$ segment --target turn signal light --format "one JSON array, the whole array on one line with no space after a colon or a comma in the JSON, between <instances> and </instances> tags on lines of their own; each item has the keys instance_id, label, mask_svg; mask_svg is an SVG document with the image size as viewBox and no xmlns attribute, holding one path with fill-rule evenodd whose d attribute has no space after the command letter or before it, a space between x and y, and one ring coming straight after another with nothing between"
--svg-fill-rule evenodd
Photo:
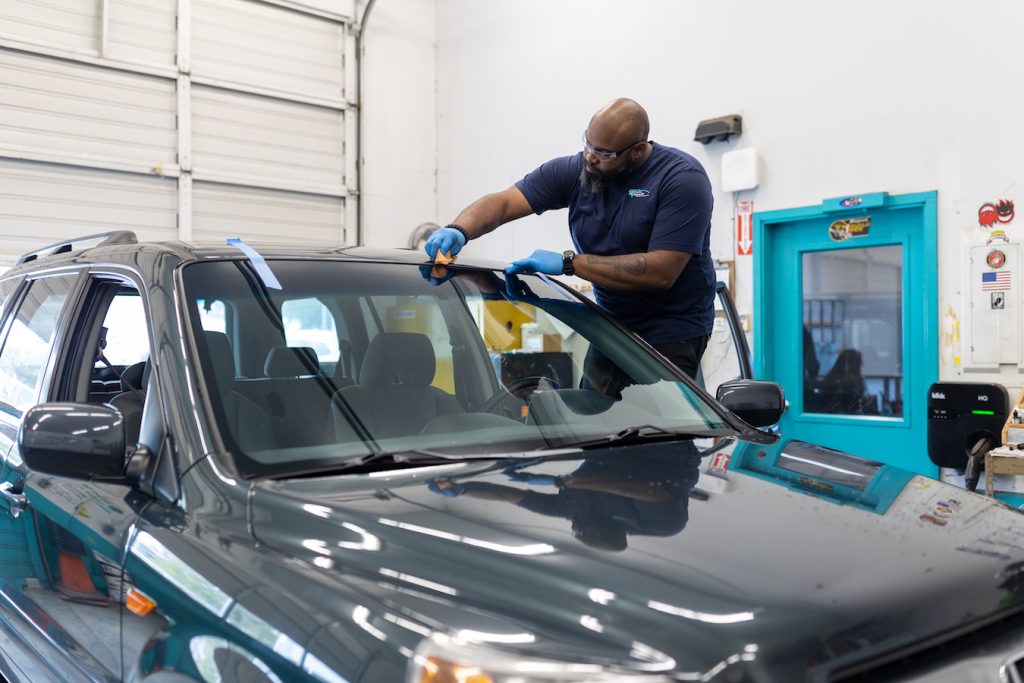
<instances>
[{"instance_id":1,"label":"turn signal light","mask_svg":"<svg viewBox=\"0 0 1024 683\"><path fill-rule=\"evenodd\" d=\"M149 597L134 587L129 587L126 593L125 602L127 609L133 613L140 616L146 616L156 608L157 603Z\"/></svg>"},{"instance_id":2,"label":"turn signal light","mask_svg":"<svg viewBox=\"0 0 1024 683\"><path fill-rule=\"evenodd\" d=\"M482 671L479 666L470 666L449 661L432 655L424 665L420 683L494 683L494 679L488 674Z\"/></svg>"}]
</instances>

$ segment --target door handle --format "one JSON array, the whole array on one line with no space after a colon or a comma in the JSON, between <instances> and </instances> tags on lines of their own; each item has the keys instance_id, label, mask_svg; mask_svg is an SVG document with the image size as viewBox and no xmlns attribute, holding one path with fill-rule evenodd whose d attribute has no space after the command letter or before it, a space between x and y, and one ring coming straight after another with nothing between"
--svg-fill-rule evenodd
<instances>
[{"instance_id":1,"label":"door handle","mask_svg":"<svg viewBox=\"0 0 1024 683\"><path fill-rule=\"evenodd\" d=\"M28 506L27 498L24 493L14 490L14 486L9 482L2 482L0 485L0 496L9 506L9 511L12 518L17 519L20 515Z\"/></svg>"}]
</instances>

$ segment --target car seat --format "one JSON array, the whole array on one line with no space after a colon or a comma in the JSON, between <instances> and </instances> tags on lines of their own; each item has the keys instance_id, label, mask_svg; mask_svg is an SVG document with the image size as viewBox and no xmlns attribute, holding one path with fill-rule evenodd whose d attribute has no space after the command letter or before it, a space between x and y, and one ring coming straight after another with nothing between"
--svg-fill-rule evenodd
<instances>
[{"instance_id":1,"label":"car seat","mask_svg":"<svg viewBox=\"0 0 1024 683\"><path fill-rule=\"evenodd\" d=\"M357 385L340 389L335 396L333 407L336 437L343 442L357 438L341 404L347 404L375 439L418 434L429 421L439 416L465 412L455 397L431 385L436 371L436 359L430 339L424 334L395 332L378 334L371 342L362 363Z\"/></svg>"},{"instance_id":2,"label":"car seat","mask_svg":"<svg viewBox=\"0 0 1024 683\"><path fill-rule=\"evenodd\" d=\"M265 361L264 368L264 375L273 378L285 378L314 375L319 374L320 368L318 358L313 348L307 347L296 347L280 346L271 349Z\"/></svg>"},{"instance_id":3,"label":"car seat","mask_svg":"<svg viewBox=\"0 0 1024 683\"><path fill-rule=\"evenodd\" d=\"M274 347L269 352L264 365L264 372L268 377L254 384L263 387L255 398L270 416L279 447L294 447L327 444L335 441L330 409L333 396L338 387L323 375L315 350L309 347Z\"/></svg>"},{"instance_id":4,"label":"car seat","mask_svg":"<svg viewBox=\"0 0 1024 683\"><path fill-rule=\"evenodd\" d=\"M142 416L151 367L149 360L129 365L122 373L120 377L121 392L110 399L109 403L120 411L124 420L125 428L125 442L129 447L137 444L140 435Z\"/></svg>"},{"instance_id":5,"label":"car seat","mask_svg":"<svg viewBox=\"0 0 1024 683\"><path fill-rule=\"evenodd\" d=\"M274 444L273 435L268 425L268 416L256 403L234 390L236 374L233 350L226 334L215 331L203 331L214 376L213 381L216 393L220 398L227 427L237 445L243 450L256 450L265 449Z\"/></svg>"}]
</instances>

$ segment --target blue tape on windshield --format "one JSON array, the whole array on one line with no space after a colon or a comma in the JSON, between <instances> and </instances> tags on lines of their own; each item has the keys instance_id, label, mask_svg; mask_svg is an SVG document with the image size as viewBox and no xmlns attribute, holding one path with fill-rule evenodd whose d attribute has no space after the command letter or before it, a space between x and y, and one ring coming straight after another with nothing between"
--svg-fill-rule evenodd
<instances>
[{"instance_id":1,"label":"blue tape on windshield","mask_svg":"<svg viewBox=\"0 0 1024 683\"><path fill-rule=\"evenodd\" d=\"M239 238L227 238L227 244L235 247L242 251L252 263L257 273L267 288L281 290L283 288L262 256L254 249L246 244Z\"/></svg>"}]
</instances>

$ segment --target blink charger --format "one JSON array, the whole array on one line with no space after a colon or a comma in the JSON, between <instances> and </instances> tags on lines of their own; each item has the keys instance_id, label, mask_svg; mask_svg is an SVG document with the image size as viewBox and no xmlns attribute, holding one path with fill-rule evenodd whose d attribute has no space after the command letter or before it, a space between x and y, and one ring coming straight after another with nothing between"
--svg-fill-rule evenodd
<instances>
[{"instance_id":1,"label":"blink charger","mask_svg":"<svg viewBox=\"0 0 1024 683\"><path fill-rule=\"evenodd\" d=\"M928 397L927 446L930 460L938 466L963 470L967 467L969 454L982 449L986 451L1000 445L1002 429L1007 418L1009 409L1009 399L1006 389L1002 385L962 382L938 382L930 385Z\"/></svg>"}]
</instances>

